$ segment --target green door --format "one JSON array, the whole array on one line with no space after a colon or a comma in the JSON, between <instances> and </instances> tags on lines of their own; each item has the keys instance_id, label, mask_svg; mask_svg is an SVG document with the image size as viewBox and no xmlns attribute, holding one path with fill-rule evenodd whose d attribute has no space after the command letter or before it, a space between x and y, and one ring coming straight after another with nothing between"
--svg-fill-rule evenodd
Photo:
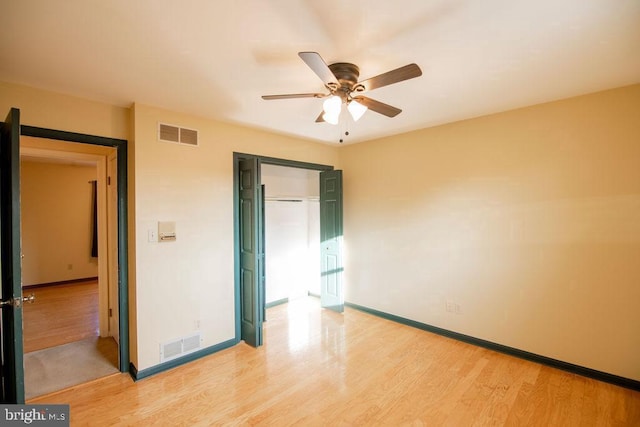
<instances>
[{"instance_id":1,"label":"green door","mask_svg":"<svg viewBox=\"0 0 640 427\"><path fill-rule=\"evenodd\" d=\"M257 158L239 161L239 194L240 246L240 319L241 337L246 343L255 347L262 345L262 322L263 306L261 286L262 266L261 250L263 246L261 241L262 237L262 223L261 219L262 211L262 200L260 182L259 162Z\"/></svg>"},{"instance_id":2,"label":"green door","mask_svg":"<svg viewBox=\"0 0 640 427\"><path fill-rule=\"evenodd\" d=\"M342 285L343 262L342 258L343 222L342 185L342 170L336 170L320 172L320 216L321 258L321 306L342 313L344 309L344 295Z\"/></svg>"},{"instance_id":3,"label":"green door","mask_svg":"<svg viewBox=\"0 0 640 427\"><path fill-rule=\"evenodd\" d=\"M262 316L262 321L266 323L266 257L265 244L266 240L265 205L265 197L266 191L265 186L263 183L260 187L260 198L261 202L260 221L261 231L259 243L259 257L260 273L259 286Z\"/></svg>"},{"instance_id":4,"label":"green door","mask_svg":"<svg viewBox=\"0 0 640 427\"><path fill-rule=\"evenodd\" d=\"M1 296L1 325L0 330L2 346L2 403L24 403L24 378L23 355L21 265L20 208L20 176L19 139L20 135L19 110L14 108L10 110L5 122L1 124L0 141L0 190L1 206L0 215L1 245Z\"/></svg>"}]
</instances>

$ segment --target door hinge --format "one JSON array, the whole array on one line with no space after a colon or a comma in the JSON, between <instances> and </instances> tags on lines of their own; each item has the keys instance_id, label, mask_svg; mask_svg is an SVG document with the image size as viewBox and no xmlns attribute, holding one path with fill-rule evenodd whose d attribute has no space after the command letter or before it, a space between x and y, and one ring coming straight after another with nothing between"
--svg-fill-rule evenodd
<instances>
[{"instance_id":1,"label":"door hinge","mask_svg":"<svg viewBox=\"0 0 640 427\"><path fill-rule=\"evenodd\" d=\"M111 178L109 175L107 178L107 185L111 185Z\"/></svg>"},{"instance_id":2,"label":"door hinge","mask_svg":"<svg viewBox=\"0 0 640 427\"><path fill-rule=\"evenodd\" d=\"M109 308L109 317L113 317L113 312L112 308Z\"/></svg>"}]
</instances>

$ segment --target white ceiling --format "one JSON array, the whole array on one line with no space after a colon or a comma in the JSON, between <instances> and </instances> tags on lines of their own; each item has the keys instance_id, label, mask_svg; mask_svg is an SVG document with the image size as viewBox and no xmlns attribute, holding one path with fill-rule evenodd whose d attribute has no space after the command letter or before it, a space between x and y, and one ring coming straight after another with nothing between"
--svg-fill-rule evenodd
<instances>
[{"instance_id":1,"label":"white ceiling","mask_svg":"<svg viewBox=\"0 0 640 427\"><path fill-rule=\"evenodd\" d=\"M137 102L270 131L333 144L348 130L347 144L525 106L640 82L640 1L636 0L304 0L233 0L0 0L2 23L0 27L0 79L123 106ZM327 63L350 62L359 65L362 80L415 61L422 68L423 76L368 92L367 96L402 109L403 113L391 119L370 111L356 124L348 120L337 126L313 122L323 108L321 99L262 100L260 95L323 91L323 83L296 54L300 51L318 51Z\"/></svg>"}]
</instances>

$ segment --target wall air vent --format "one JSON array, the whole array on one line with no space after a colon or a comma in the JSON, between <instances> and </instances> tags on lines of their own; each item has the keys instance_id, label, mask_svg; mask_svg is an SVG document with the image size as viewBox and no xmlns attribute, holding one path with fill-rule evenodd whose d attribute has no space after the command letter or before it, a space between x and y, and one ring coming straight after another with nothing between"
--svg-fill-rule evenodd
<instances>
[{"instance_id":1,"label":"wall air vent","mask_svg":"<svg viewBox=\"0 0 640 427\"><path fill-rule=\"evenodd\" d=\"M201 348L201 334L199 333L160 344L160 362L165 362L193 352Z\"/></svg>"},{"instance_id":2,"label":"wall air vent","mask_svg":"<svg viewBox=\"0 0 640 427\"><path fill-rule=\"evenodd\" d=\"M198 146L198 132L197 130L180 127L163 123L159 123L158 130L158 138L160 141L177 143L187 145Z\"/></svg>"}]
</instances>

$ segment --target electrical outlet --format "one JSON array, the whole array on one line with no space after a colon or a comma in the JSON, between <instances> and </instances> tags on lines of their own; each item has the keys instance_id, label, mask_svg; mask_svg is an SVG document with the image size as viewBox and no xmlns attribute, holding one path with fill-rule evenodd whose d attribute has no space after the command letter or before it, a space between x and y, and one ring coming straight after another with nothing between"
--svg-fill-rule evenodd
<instances>
[{"instance_id":1,"label":"electrical outlet","mask_svg":"<svg viewBox=\"0 0 640 427\"><path fill-rule=\"evenodd\" d=\"M148 229L148 242L157 242L157 231L152 229Z\"/></svg>"},{"instance_id":2,"label":"electrical outlet","mask_svg":"<svg viewBox=\"0 0 640 427\"><path fill-rule=\"evenodd\" d=\"M446 301L445 306L446 311L449 312L454 312L455 308L455 304L451 301Z\"/></svg>"}]
</instances>

